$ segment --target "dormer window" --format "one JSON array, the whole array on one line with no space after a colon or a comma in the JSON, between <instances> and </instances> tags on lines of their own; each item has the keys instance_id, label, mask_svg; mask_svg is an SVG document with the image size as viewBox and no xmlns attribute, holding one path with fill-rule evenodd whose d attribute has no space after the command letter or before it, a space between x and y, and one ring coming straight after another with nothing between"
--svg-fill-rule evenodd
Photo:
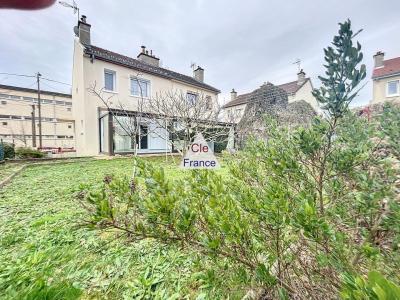
<instances>
[{"instance_id":1,"label":"dormer window","mask_svg":"<svg viewBox=\"0 0 400 300\"><path fill-rule=\"evenodd\" d=\"M108 69L104 70L104 88L106 91L110 91L115 92L116 88L116 75L115 71L107 70Z\"/></svg>"},{"instance_id":2,"label":"dormer window","mask_svg":"<svg viewBox=\"0 0 400 300\"><path fill-rule=\"evenodd\" d=\"M399 80L394 80L396 81L389 81L387 84L387 97L399 96L400 95L399 86Z\"/></svg>"}]
</instances>

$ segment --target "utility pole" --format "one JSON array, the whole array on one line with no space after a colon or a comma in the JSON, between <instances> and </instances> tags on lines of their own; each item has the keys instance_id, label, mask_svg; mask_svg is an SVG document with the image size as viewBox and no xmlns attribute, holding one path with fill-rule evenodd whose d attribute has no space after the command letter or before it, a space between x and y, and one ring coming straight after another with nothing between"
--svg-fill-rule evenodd
<instances>
[{"instance_id":1,"label":"utility pole","mask_svg":"<svg viewBox=\"0 0 400 300\"><path fill-rule=\"evenodd\" d=\"M39 72L36 74L37 80L37 85L38 103L38 109L39 127L39 149L42 149L42 124L41 111L41 107L40 90L40 78L41 74Z\"/></svg>"},{"instance_id":2,"label":"utility pole","mask_svg":"<svg viewBox=\"0 0 400 300\"><path fill-rule=\"evenodd\" d=\"M31 114L32 124L32 147L36 147L36 128L35 111L35 104L32 104L32 110Z\"/></svg>"}]
</instances>

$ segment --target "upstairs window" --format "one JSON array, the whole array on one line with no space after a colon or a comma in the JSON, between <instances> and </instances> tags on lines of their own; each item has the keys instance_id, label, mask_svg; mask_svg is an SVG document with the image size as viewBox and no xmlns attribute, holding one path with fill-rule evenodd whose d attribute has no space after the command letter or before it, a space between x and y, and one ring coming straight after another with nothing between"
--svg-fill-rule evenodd
<instances>
[{"instance_id":1,"label":"upstairs window","mask_svg":"<svg viewBox=\"0 0 400 300\"><path fill-rule=\"evenodd\" d=\"M394 80L396 81L389 81L387 84L387 95L388 97L395 96L399 96L400 92L399 91L399 80Z\"/></svg>"},{"instance_id":2,"label":"upstairs window","mask_svg":"<svg viewBox=\"0 0 400 300\"><path fill-rule=\"evenodd\" d=\"M213 107L212 99L211 96L206 96L206 109L211 110Z\"/></svg>"},{"instance_id":3,"label":"upstairs window","mask_svg":"<svg viewBox=\"0 0 400 300\"><path fill-rule=\"evenodd\" d=\"M198 95L195 93L191 92L187 92L186 97L186 99L190 105L194 105L196 104Z\"/></svg>"},{"instance_id":4,"label":"upstairs window","mask_svg":"<svg viewBox=\"0 0 400 300\"><path fill-rule=\"evenodd\" d=\"M146 98L150 96L150 81L142 79L139 79L135 77L132 77L131 80L131 95L134 96L140 97L144 97Z\"/></svg>"},{"instance_id":5,"label":"upstairs window","mask_svg":"<svg viewBox=\"0 0 400 300\"><path fill-rule=\"evenodd\" d=\"M106 91L115 91L115 83L116 73L113 71L109 70L105 70L104 73L104 87Z\"/></svg>"}]
</instances>

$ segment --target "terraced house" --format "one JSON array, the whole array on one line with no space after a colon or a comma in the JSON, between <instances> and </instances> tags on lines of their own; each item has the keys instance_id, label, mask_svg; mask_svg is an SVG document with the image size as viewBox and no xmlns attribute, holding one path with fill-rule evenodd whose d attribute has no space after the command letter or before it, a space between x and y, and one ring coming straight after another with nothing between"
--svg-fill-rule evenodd
<instances>
[{"instance_id":1,"label":"terraced house","mask_svg":"<svg viewBox=\"0 0 400 300\"><path fill-rule=\"evenodd\" d=\"M297 80L275 86L281 90L287 93L288 100L288 104L303 101L307 103L313 108L315 112L319 112L319 108L318 104L316 100L312 94L313 86L310 78L308 78L303 70L299 70L301 71L297 74ZM246 108L249 103L254 96L258 94L260 87L252 92L239 95L237 93L234 89L231 92L231 100L223 106L225 119L234 121L239 122L242 118ZM264 83L261 88L267 84L268 83Z\"/></svg>"},{"instance_id":2,"label":"terraced house","mask_svg":"<svg viewBox=\"0 0 400 300\"><path fill-rule=\"evenodd\" d=\"M36 146L39 147L39 129L38 106L38 95L36 89L25 88L6 85L0 85L0 139L6 142L12 143L18 146L24 146L33 147L36 136ZM72 100L70 94L58 93L56 92L41 90L41 113L42 135L42 148L74 148L75 144L74 137L74 121L72 117Z\"/></svg>"},{"instance_id":3,"label":"terraced house","mask_svg":"<svg viewBox=\"0 0 400 300\"><path fill-rule=\"evenodd\" d=\"M384 53L380 51L374 55L374 68L372 77L373 81L373 98L370 104L376 104L386 102L393 102L400 103L400 57L393 58L385 60Z\"/></svg>"},{"instance_id":4,"label":"terraced house","mask_svg":"<svg viewBox=\"0 0 400 300\"><path fill-rule=\"evenodd\" d=\"M217 98L220 91L204 82L204 70L199 67L193 71L193 76L178 73L160 66L160 59L150 52L143 46L137 57L133 58L98 47L92 44L91 37L91 26L87 21L83 15L75 30L76 37L74 43L72 98L74 99L73 114L76 124L75 130L77 155L95 155L102 153L110 155L134 152L135 147L141 153L160 153L172 150L170 145L165 140L169 133L150 120L144 120L140 125L140 131L144 133L139 138L133 140L131 136L119 128L122 122L129 122L140 109L139 104L141 100L149 101L157 94L170 91L178 91L194 101L199 94L204 95L210 102L210 107L215 107L217 103ZM94 86L101 90L105 97L111 99L109 105L105 105L103 101L92 92Z\"/></svg>"}]
</instances>

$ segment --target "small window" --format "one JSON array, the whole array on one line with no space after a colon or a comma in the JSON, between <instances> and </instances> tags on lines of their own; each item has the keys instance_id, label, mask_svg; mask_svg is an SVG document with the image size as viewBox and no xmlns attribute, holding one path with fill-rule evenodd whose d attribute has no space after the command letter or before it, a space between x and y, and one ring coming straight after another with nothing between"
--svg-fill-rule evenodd
<instances>
[{"instance_id":1,"label":"small window","mask_svg":"<svg viewBox=\"0 0 400 300\"><path fill-rule=\"evenodd\" d=\"M115 73L114 71L106 70L104 72L104 76L105 90L108 91L115 91Z\"/></svg>"},{"instance_id":2,"label":"small window","mask_svg":"<svg viewBox=\"0 0 400 300\"><path fill-rule=\"evenodd\" d=\"M150 91L150 81L136 78L131 78L131 94L132 96L145 97L149 97Z\"/></svg>"},{"instance_id":3,"label":"small window","mask_svg":"<svg viewBox=\"0 0 400 300\"><path fill-rule=\"evenodd\" d=\"M8 124L8 122L2 122L3 127L4 126L7 126Z\"/></svg>"},{"instance_id":4,"label":"small window","mask_svg":"<svg viewBox=\"0 0 400 300\"><path fill-rule=\"evenodd\" d=\"M398 96L399 94L399 80L395 80L397 81L389 81L387 84L387 95L388 97L393 96Z\"/></svg>"},{"instance_id":5,"label":"small window","mask_svg":"<svg viewBox=\"0 0 400 300\"><path fill-rule=\"evenodd\" d=\"M7 101L1 101L2 106L3 105L6 105L7 103Z\"/></svg>"},{"instance_id":6,"label":"small window","mask_svg":"<svg viewBox=\"0 0 400 300\"><path fill-rule=\"evenodd\" d=\"M189 104L194 105L196 104L198 95L196 93L188 92L187 91L186 98Z\"/></svg>"},{"instance_id":7,"label":"small window","mask_svg":"<svg viewBox=\"0 0 400 300\"><path fill-rule=\"evenodd\" d=\"M70 125L69 123L68 128L71 129L72 127L71 123Z\"/></svg>"},{"instance_id":8,"label":"small window","mask_svg":"<svg viewBox=\"0 0 400 300\"><path fill-rule=\"evenodd\" d=\"M212 100L211 96L206 96L206 109L210 110L210 108L211 110L213 106L212 104Z\"/></svg>"},{"instance_id":9,"label":"small window","mask_svg":"<svg viewBox=\"0 0 400 300\"><path fill-rule=\"evenodd\" d=\"M71 108L69 107L67 107L67 111L71 111Z\"/></svg>"},{"instance_id":10,"label":"small window","mask_svg":"<svg viewBox=\"0 0 400 300\"><path fill-rule=\"evenodd\" d=\"M63 101L56 101L56 104L59 105L65 105L65 102Z\"/></svg>"}]
</instances>

